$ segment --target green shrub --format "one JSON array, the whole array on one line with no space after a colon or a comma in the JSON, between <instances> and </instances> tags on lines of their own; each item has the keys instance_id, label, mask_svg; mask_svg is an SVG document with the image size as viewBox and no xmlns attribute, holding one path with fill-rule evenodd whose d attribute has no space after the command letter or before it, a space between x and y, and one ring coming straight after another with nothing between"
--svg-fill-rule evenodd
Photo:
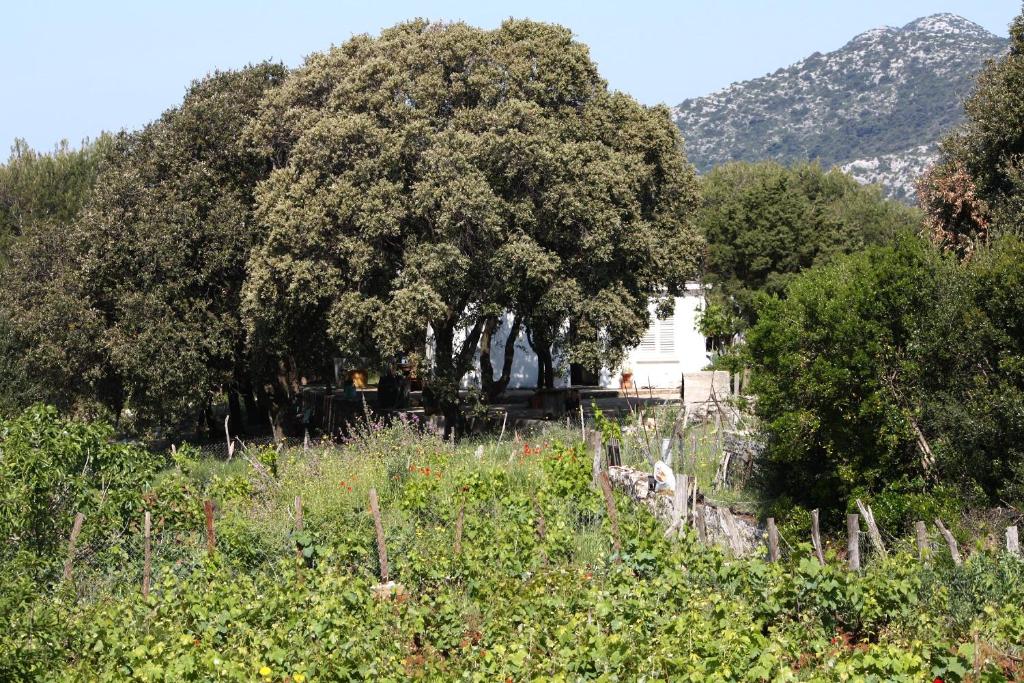
<instances>
[{"instance_id":1,"label":"green shrub","mask_svg":"<svg viewBox=\"0 0 1024 683\"><path fill-rule=\"evenodd\" d=\"M1017 503L1024 441L1024 373L1020 361L1024 348L1024 275L1019 263L1024 256L1024 243L1009 236L965 265L942 256L920 239L904 238L889 246L842 258L827 267L811 269L794 279L784 298L763 299L758 323L750 332L747 346L753 367L753 387L768 446L760 473L767 496L787 495L803 507L842 512L856 495L883 495L883 515L902 526L908 514L935 513L924 499L914 500L906 482L923 481L916 491L971 501Z\"/></svg>"},{"instance_id":2,"label":"green shrub","mask_svg":"<svg viewBox=\"0 0 1024 683\"><path fill-rule=\"evenodd\" d=\"M350 446L281 452L277 480L243 472L237 462L198 461L187 451L152 483L150 509L167 521L175 504L191 512L155 534L153 584L148 599L140 596L141 546L125 537L120 553L95 554L69 584L39 580L39 556L25 550L0 561L0 617L7 629L0 645L1 676L18 680L291 680L609 680L752 681L775 680L963 680L976 664L987 680L1012 680L1021 648L1024 562L976 550L959 568L946 561L923 563L896 548L887 560L870 559L861 573L849 572L831 550L821 567L797 530L783 562L733 558L717 547L704 545L689 528L679 540L668 541L655 517L616 492L622 553L614 558L601 494L590 486L590 463L582 444L486 444L478 460L474 444L455 446L405 428L380 427ZM366 510L369 487L379 492L392 579L404 587L388 600L373 597L379 580L374 522ZM202 499L212 495L216 501L217 550L208 557L202 535ZM454 550L454 522L461 507L465 514L460 553ZM303 496L304 529L297 532L293 520L295 495ZM789 523L806 523L806 510L788 505Z\"/></svg>"},{"instance_id":3,"label":"green shrub","mask_svg":"<svg viewBox=\"0 0 1024 683\"><path fill-rule=\"evenodd\" d=\"M66 541L76 512L85 513L87 521L82 536L84 541L97 540L127 524L140 522L143 493L162 462L161 458L135 445L113 442L113 428L101 423L89 423L61 417L54 408L36 405L14 418L0 423L0 461L4 470L0 482L0 535L3 540L2 556L24 550L45 554L52 552L57 545Z\"/></svg>"}]
</instances>

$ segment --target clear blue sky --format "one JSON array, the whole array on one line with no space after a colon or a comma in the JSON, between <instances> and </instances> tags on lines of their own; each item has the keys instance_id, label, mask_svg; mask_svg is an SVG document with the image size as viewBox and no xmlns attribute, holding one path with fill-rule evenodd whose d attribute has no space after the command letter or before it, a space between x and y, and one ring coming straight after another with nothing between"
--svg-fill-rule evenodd
<instances>
[{"instance_id":1,"label":"clear blue sky","mask_svg":"<svg viewBox=\"0 0 1024 683\"><path fill-rule=\"evenodd\" d=\"M440 2L373 1L273 2L264 0L88 1L7 0L0 16L0 63L5 65L4 99L0 107L0 149L22 136L34 147L48 149L63 137L75 144L104 130L137 129L180 101L188 82L216 68L234 68L270 57L296 67L305 55L342 42L355 33L373 33L402 20L417 17L463 21L492 28L511 15L565 24L589 47L610 87L628 92L642 102L675 104L688 97L702 95L735 81L760 76L815 52L835 50L860 31L884 25L900 26L920 16L941 12L957 13L1004 37L1011 19L1021 11L1021 0L781 0L773 3L748 0L636 0L568 2L529 0L507 3L467 0Z\"/></svg>"}]
</instances>

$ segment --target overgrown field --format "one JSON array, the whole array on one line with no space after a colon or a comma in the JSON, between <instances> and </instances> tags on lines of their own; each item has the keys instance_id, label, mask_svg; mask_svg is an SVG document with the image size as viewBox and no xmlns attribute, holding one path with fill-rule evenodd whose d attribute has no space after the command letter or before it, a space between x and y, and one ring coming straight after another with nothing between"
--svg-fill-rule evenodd
<instances>
[{"instance_id":1,"label":"overgrown field","mask_svg":"<svg viewBox=\"0 0 1024 683\"><path fill-rule=\"evenodd\" d=\"M368 680L824 680L1008 680L1024 676L1024 563L1012 557L975 552L958 568L940 554L923 564L904 549L851 574L833 557L821 568L805 546L792 548L782 563L730 558L718 548L705 547L691 534L670 542L646 511L618 498L623 554L615 558L601 494L590 487L590 462L573 432L557 430L523 441L448 443L409 424L371 425L349 444L278 452L268 449L237 454L231 463L202 461L189 449L178 449L171 462L133 446L111 444L107 429L63 420L50 410L34 409L0 426L2 563L0 567L0 678L7 680ZM368 492L373 486L380 496L391 578L403 587L383 600L373 595L380 578ZM61 580L72 517L79 510L86 514L71 580ZM149 598L142 598L144 512L153 519L153 579ZM203 502L215 500L216 550L206 551ZM295 531L295 496L302 496L303 531ZM460 508L463 519L460 549L455 548Z\"/></svg>"}]
</instances>

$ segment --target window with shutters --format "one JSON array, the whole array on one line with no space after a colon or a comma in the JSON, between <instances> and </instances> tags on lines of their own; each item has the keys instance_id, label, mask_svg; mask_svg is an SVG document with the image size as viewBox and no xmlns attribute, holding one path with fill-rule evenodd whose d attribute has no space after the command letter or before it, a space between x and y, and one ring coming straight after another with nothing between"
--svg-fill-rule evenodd
<instances>
[{"instance_id":1,"label":"window with shutters","mask_svg":"<svg viewBox=\"0 0 1024 683\"><path fill-rule=\"evenodd\" d=\"M656 322L649 327L649 328L641 340L639 347L639 350L645 353L656 353Z\"/></svg>"},{"instance_id":2,"label":"window with shutters","mask_svg":"<svg viewBox=\"0 0 1024 683\"><path fill-rule=\"evenodd\" d=\"M647 355L669 355L675 353L675 338L674 317L670 317L663 320L653 318L651 325L641 340L638 351Z\"/></svg>"},{"instance_id":3,"label":"window with shutters","mask_svg":"<svg viewBox=\"0 0 1024 683\"><path fill-rule=\"evenodd\" d=\"M666 354L674 353L675 349L675 340L674 317L669 317L664 320L658 320L656 324L658 332L658 340L657 344L659 353Z\"/></svg>"}]
</instances>

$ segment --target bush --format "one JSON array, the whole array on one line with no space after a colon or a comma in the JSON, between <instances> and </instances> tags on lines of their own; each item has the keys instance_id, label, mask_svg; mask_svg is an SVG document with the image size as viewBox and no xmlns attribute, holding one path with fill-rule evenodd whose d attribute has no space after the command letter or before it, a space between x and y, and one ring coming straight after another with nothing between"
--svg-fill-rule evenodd
<instances>
[{"instance_id":1,"label":"bush","mask_svg":"<svg viewBox=\"0 0 1024 683\"><path fill-rule=\"evenodd\" d=\"M161 464L159 457L137 446L112 442L113 430L108 424L84 422L61 417L54 408L37 404L11 420L0 422L0 461L4 470L0 482L0 536L3 540L0 559L25 549L44 556L67 539L75 514L82 511L88 520L82 539L98 538L140 518L143 492Z\"/></svg>"},{"instance_id":2,"label":"bush","mask_svg":"<svg viewBox=\"0 0 1024 683\"><path fill-rule=\"evenodd\" d=\"M906 237L893 247L875 248L803 274L787 289L787 298L763 300L758 324L749 332L748 347L753 366L753 387L768 442L761 474L769 494L785 494L801 505L841 511L854 488L876 490L895 477L920 475L920 458L901 389L915 371L905 354L914 346L919 316L934 308L933 292L943 266L921 241Z\"/></svg>"},{"instance_id":3,"label":"bush","mask_svg":"<svg viewBox=\"0 0 1024 683\"><path fill-rule=\"evenodd\" d=\"M789 495L796 504L840 511L847 507L854 491L866 497L888 488L893 522L903 525L909 510L926 504L892 497L912 494L905 482L922 481L915 490L923 496L938 482L947 485L942 495L985 501L1020 501L1024 485L1024 322L1024 243L1005 237L964 265L941 255L921 240L907 237L889 247L875 248L800 275L786 291L786 299L763 298L758 323L749 334L748 351L754 370L753 388L768 443L762 476L769 495Z\"/></svg>"},{"instance_id":4,"label":"bush","mask_svg":"<svg viewBox=\"0 0 1024 683\"><path fill-rule=\"evenodd\" d=\"M199 511L203 497L217 496L217 551L207 557L200 519L179 519L181 526L154 533L152 593L145 599L139 593L141 549L95 557L89 572L76 570L74 586L38 581L31 551L0 561L0 619L7 629L0 643L0 676L18 680L292 680L616 680L728 681L865 679L870 680L961 680L976 662L988 681L1008 680L1019 672L1023 564L1017 559L973 553L959 569L948 563L923 564L900 551L853 574L830 554L823 567L800 545L779 564L732 558L688 533L670 542L651 514L618 495L622 563L613 558L602 498L590 485L590 463L581 444L483 443L483 455L475 456L475 444L456 446L402 425L366 427L350 446L281 452L276 479L246 478L238 463L200 462L179 450L174 468L161 474L146 500L156 516L167 519L162 495L173 488L183 509ZM393 579L405 588L391 599L376 599L373 588L379 581L374 525L365 505L370 486L379 491ZM296 534L290 517L297 494L303 497L304 531ZM457 510L465 510L461 553L452 548Z\"/></svg>"}]
</instances>

